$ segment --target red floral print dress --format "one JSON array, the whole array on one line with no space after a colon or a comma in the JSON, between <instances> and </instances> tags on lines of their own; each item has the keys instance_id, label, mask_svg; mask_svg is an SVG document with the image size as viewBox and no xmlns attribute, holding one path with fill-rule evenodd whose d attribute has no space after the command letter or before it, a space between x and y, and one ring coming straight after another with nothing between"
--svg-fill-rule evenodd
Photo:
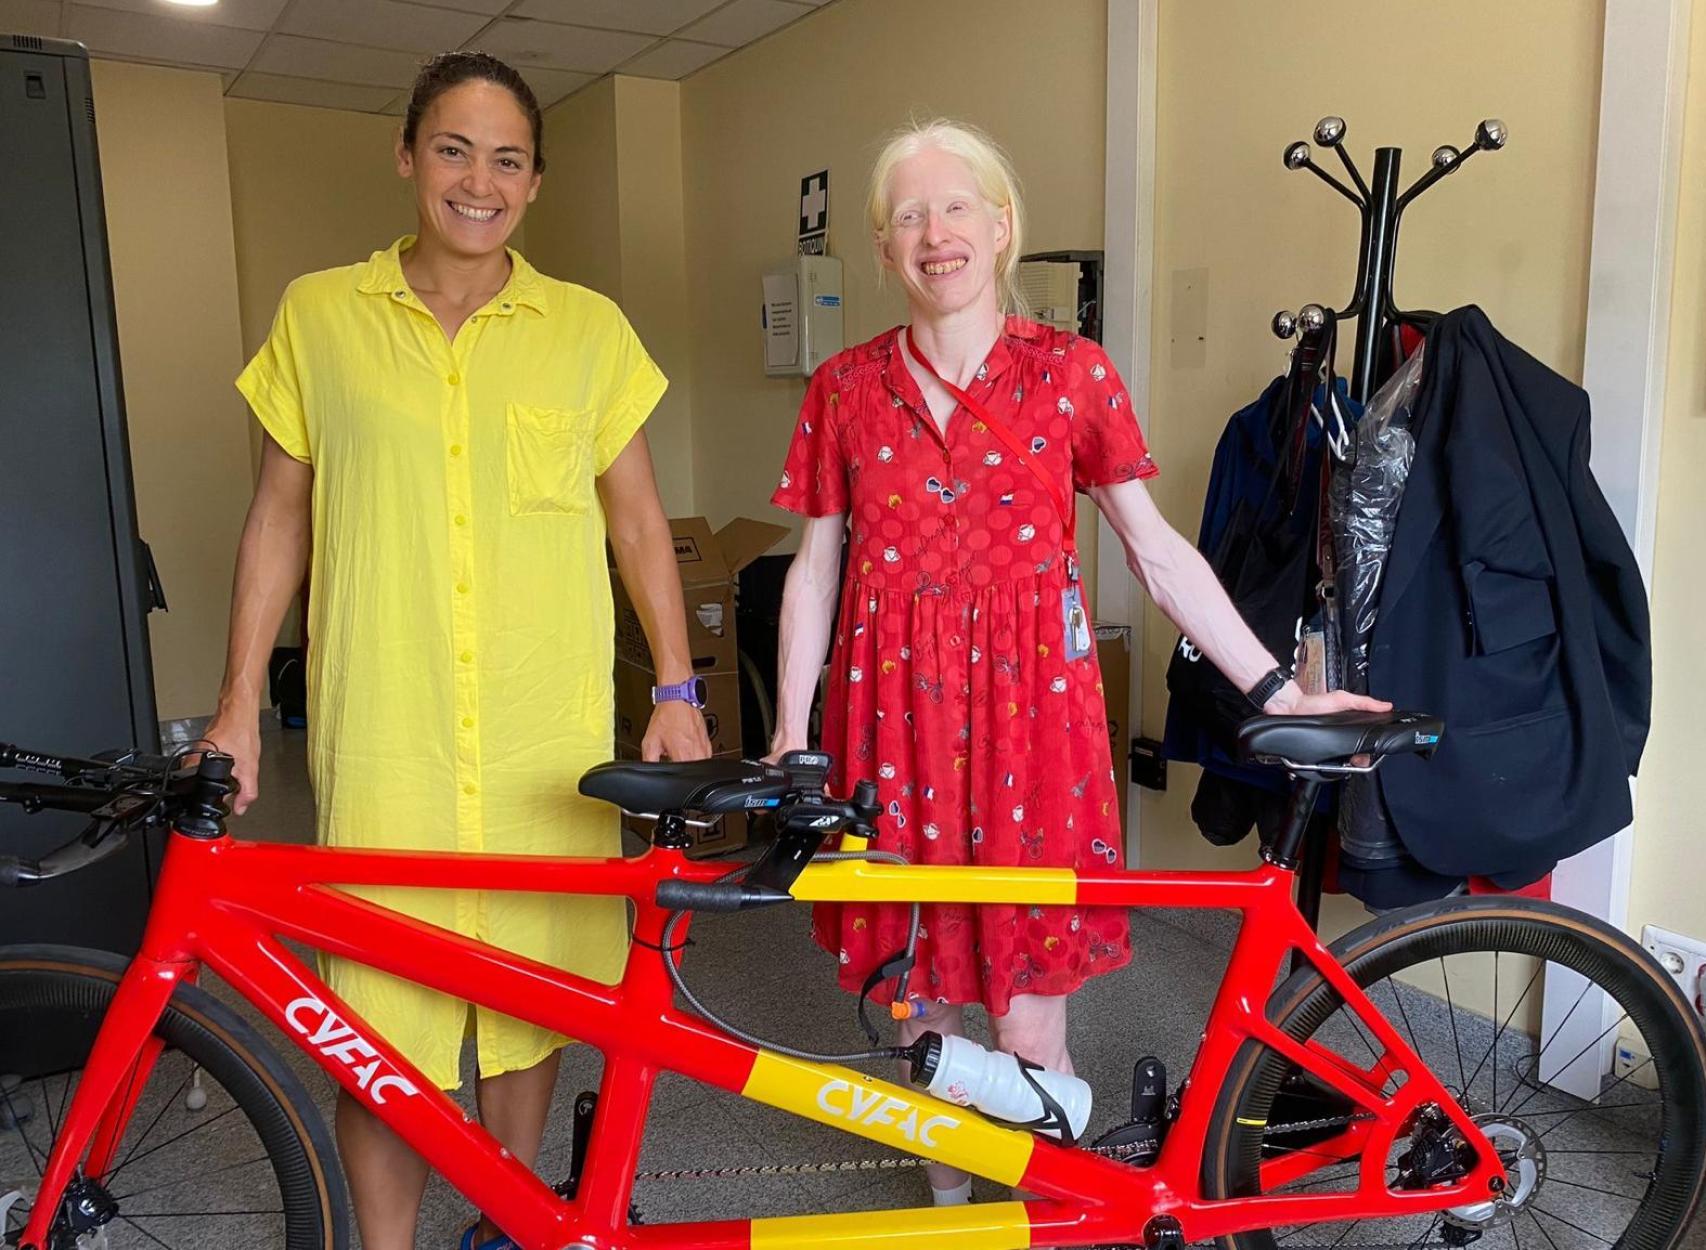
<instances>
[{"instance_id":1,"label":"red floral print dress","mask_svg":"<svg viewBox=\"0 0 1706 1250\"><path fill-rule=\"evenodd\" d=\"M1067 539L1054 494L963 406L940 431L902 358L896 329L826 361L813 375L774 504L810 516L848 515L851 545L835 635L822 746L837 758L836 792L874 778L884 810L874 845L924 864L1108 869L1123 855L1102 683L1094 649L1074 660L1066 654L1063 597L1070 583ZM1057 495L1156 474L1122 383L1098 344L1012 317L968 390L1056 478ZM1127 916L1123 909L998 905L925 905L910 992L943 1003L981 1002L993 1014L1006 1014L1014 994L1064 995L1131 958ZM820 905L814 917L814 938L839 959L842 986L857 992L873 969L905 946L908 911L904 905ZM893 991L887 982L872 997L885 1002Z\"/></svg>"}]
</instances>

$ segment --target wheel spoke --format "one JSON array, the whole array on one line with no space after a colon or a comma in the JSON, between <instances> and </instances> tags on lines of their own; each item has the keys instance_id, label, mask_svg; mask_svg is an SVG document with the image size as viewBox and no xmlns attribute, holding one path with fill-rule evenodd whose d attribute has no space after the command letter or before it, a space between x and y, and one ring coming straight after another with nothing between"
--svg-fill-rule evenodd
<instances>
[{"instance_id":1,"label":"wheel spoke","mask_svg":"<svg viewBox=\"0 0 1706 1250\"><path fill-rule=\"evenodd\" d=\"M42 1176L45 1168L45 1159L38 1154L26 1131L26 1121L20 1119L17 1104L13 1102L12 1096L0 1085L0 1098L5 1100L8 1117L12 1121L14 1129L26 1150L38 1177Z\"/></svg>"},{"instance_id":2,"label":"wheel spoke","mask_svg":"<svg viewBox=\"0 0 1706 1250\"><path fill-rule=\"evenodd\" d=\"M1532 1208L1528 1208L1527 1213L1537 1228L1542 1234L1553 1250L1558 1250L1557 1244L1548 1231L1540 1222Z\"/></svg>"},{"instance_id":3,"label":"wheel spoke","mask_svg":"<svg viewBox=\"0 0 1706 1250\"><path fill-rule=\"evenodd\" d=\"M1471 1085L1491 1057L1493 1061L1495 1074L1495 1094L1493 1106L1496 1111L1501 1109L1497 1097L1496 1072L1498 1064L1496 1056L1500 1040L1531 991L1545 966L1543 962L1537 964L1535 971L1510 1013L1497 1029L1491 1046L1469 1078ZM1497 1017L1495 1009L1495 1021Z\"/></svg>"},{"instance_id":4,"label":"wheel spoke","mask_svg":"<svg viewBox=\"0 0 1706 1250\"><path fill-rule=\"evenodd\" d=\"M106 1183L110 1185L112 1181L130 1162L136 1158L144 1143L163 1117L175 1104L193 1079L195 1067L192 1062L182 1083L163 1102L146 1129L132 1144L129 1152L105 1177ZM132 1066L130 1079L127 1083L125 1099L127 1105L134 1090L134 1083L141 1068L141 1058Z\"/></svg>"},{"instance_id":5,"label":"wheel spoke","mask_svg":"<svg viewBox=\"0 0 1706 1250\"><path fill-rule=\"evenodd\" d=\"M1572 1114L1567 1116L1540 1134L1541 1140L1576 1116L1593 1110L1610 1109L1619 1106L1631 1106L1635 1107L1650 1106L1655 1104L1638 1102L1626 1104L1590 1104L1574 1110ZM1605 1096L1628 1080L1645 1065L1653 1061L1649 1058L1602 1091L1601 1097Z\"/></svg>"},{"instance_id":6,"label":"wheel spoke","mask_svg":"<svg viewBox=\"0 0 1706 1250\"><path fill-rule=\"evenodd\" d=\"M1404 1003L1397 982L1389 975L1384 979L1391 988L1401 1016L1409 1033L1412 1049L1420 1059L1422 1049Z\"/></svg>"},{"instance_id":7,"label":"wheel spoke","mask_svg":"<svg viewBox=\"0 0 1706 1250\"><path fill-rule=\"evenodd\" d=\"M1464 1061L1455 1014L1455 1010L1450 988L1449 973L1443 956L1440 956L1439 962L1442 973L1448 1006L1448 1015L1457 1056L1460 1078L1464 1083L1462 1087L1466 1100L1468 1095Z\"/></svg>"},{"instance_id":8,"label":"wheel spoke","mask_svg":"<svg viewBox=\"0 0 1706 1250\"><path fill-rule=\"evenodd\" d=\"M167 1250L175 1250L175 1248L152 1233L133 1220L121 1214L117 1218L129 1225L151 1241Z\"/></svg>"},{"instance_id":9,"label":"wheel spoke","mask_svg":"<svg viewBox=\"0 0 1706 1250\"><path fill-rule=\"evenodd\" d=\"M1437 1213L1429 1225L1410 1245L1409 1250L1413 1250L1417 1247L1421 1246L1439 1225L1443 1217Z\"/></svg>"},{"instance_id":10,"label":"wheel spoke","mask_svg":"<svg viewBox=\"0 0 1706 1250\"><path fill-rule=\"evenodd\" d=\"M240 1109L235 1102L231 1107L201 1123L158 1144L139 1154L134 1154L121 1165L108 1174L105 1180L109 1185L123 1168L183 1139L207 1128L225 1117L234 1113Z\"/></svg>"},{"instance_id":11,"label":"wheel spoke","mask_svg":"<svg viewBox=\"0 0 1706 1250\"><path fill-rule=\"evenodd\" d=\"M283 1208L275 1209L204 1211L168 1212L140 1212L128 1211L124 1214L133 1219L179 1219L274 1215L281 1216L285 1214Z\"/></svg>"},{"instance_id":12,"label":"wheel spoke","mask_svg":"<svg viewBox=\"0 0 1706 1250\"><path fill-rule=\"evenodd\" d=\"M1640 1203L1646 1195L1630 1195L1577 1182L1571 1181L1559 1176L1549 1174L1546 1178L1547 1182L1565 1185L1574 1188L1605 1195L1616 1197L1629 1202Z\"/></svg>"},{"instance_id":13,"label":"wheel spoke","mask_svg":"<svg viewBox=\"0 0 1706 1250\"><path fill-rule=\"evenodd\" d=\"M265 1154L252 1159L196 1174L196 1179L205 1179L212 1176L269 1161ZM120 1202L145 1194L173 1188L183 1184L183 1180L179 1179L113 1196L114 1200Z\"/></svg>"},{"instance_id":14,"label":"wheel spoke","mask_svg":"<svg viewBox=\"0 0 1706 1250\"><path fill-rule=\"evenodd\" d=\"M1584 986L1576 1001L1554 1030L1552 1036L1544 1041L1536 1057L1536 1078L1538 1082L1539 1059L1544 1057L1551 1044L1560 1035L1584 1000L1589 990L1595 988L1594 983L1584 977Z\"/></svg>"},{"instance_id":15,"label":"wheel spoke","mask_svg":"<svg viewBox=\"0 0 1706 1250\"><path fill-rule=\"evenodd\" d=\"M1558 1069L1559 1074L1566 1071L1595 1048L1623 1024L1629 1017L1626 1011L1619 1019L1609 1026L1599 1035L1566 1063ZM1527 1106L1529 1102L1547 1087L1541 1081L1539 1065L1537 1061L1534 1075L1535 1079L1535 1086L1522 1101L1511 1108L1509 1114L1515 1115ZM1601 1091L1601 1096L1609 1091Z\"/></svg>"},{"instance_id":16,"label":"wheel spoke","mask_svg":"<svg viewBox=\"0 0 1706 1250\"><path fill-rule=\"evenodd\" d=\"M1608 1246L1615 1245L1613 1241L1568 1220L1547 1209L1531 1205L1529 1209L1534 1212L1545 1215L1554 1220L1588 1236Z\"/></svg>"}]
</instances>

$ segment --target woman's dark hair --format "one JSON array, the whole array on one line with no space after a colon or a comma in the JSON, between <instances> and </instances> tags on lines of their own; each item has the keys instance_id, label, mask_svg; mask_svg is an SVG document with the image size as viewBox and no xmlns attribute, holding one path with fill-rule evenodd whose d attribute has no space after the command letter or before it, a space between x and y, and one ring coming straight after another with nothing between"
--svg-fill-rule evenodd
<instances>
[{"instance_id":1,"label":"woman's dark hair","mask_svg":"<svg viewBox=\"0 0 1706 1250\"><path fill-rule=\"evenodd\" d=\"M542 112L535 94L518 72L508 64L486 53L474 51L454 51L437 54L423 64L414 82L402 130L404 146L413 149L420 120L433 101L451 88L470 81L486 81L506 89L513 95L530 123L534 154L534 173L544 171Z\"/></svg>"}]
</instances>

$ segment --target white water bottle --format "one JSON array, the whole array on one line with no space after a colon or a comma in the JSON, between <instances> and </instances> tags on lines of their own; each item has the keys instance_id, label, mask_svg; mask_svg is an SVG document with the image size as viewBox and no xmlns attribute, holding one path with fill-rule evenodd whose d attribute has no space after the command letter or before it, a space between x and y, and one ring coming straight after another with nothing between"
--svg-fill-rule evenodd
<instances>
[{"instance_id":1,"label":"white water bottle","mask_svg":"<svg viewBox=\"0 0 1706 1250\"><path fill-rule=\"evenodd\" d=\"M988 1116L1072 1144L1089 1124L1093 1091L1083 1079L1037 1066L1007 1053L992 1052L966 1038L927 1032L919 1038L910 1055L912 1081L937 1097L960 1106L972 1107Z\"/></svg>"}]
</instances>

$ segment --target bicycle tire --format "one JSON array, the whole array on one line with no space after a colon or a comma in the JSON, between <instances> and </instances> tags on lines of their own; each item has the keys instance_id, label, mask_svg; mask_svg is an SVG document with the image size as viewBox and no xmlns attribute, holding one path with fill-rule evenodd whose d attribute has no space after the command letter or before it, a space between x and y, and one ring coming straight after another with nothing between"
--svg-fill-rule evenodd
<instances>
[{"instance_id":1,"label":"bicycle tire","mask_svg":"<svg viewBox=\"0 0 1706 1250\"><path fill-rule=\"evenodd\" d=\"M1404 1023L1379 1003L1402 1037L1418 1038L1395 974L1461 955L1494 954L1495 979L1501 953L1568 967L1612 996L1626 1013L1611 1028L1630 1020L1640 1029L1659 1083L1658 1097L1641 1106L1661 1123L1652 1165L1645 1195L1600 1191L1637 1205L1628 1225L1614 1241L1586 1227L1579 1229L1597 1243L1623 1250L1672 1250L1689 1227L1706 1188L1706 1037L1690 1005L1664 970L1626 934L1576 910L1537 900L1486 897L1433 902L1391 913L1352 932L1329 947L1357 983L1372 994L1384 980ZM1262 1193L1258 1172L1277 1095L1293 1065L1258 1041L1242 1046L1217 1097L1203 1164L1204 1193L1213 1199ZM1298 1039L1314 1036L1342 1006L1342 1000L1312 967L1288 977L1269 1000L1268 1017ZM1493 1014L1492 1063L1495 1119L1526 1111L1532 1092L1507 1115L1498 1105L1497 1078L1503 1056L1502 1004ZM1537 1200L1548 1180L1543 1165L1528 1213L1546 1239L1531 1234L1531 1244L1544 1250L1558 1228L1554 1211L1542 1225ZM1229 1250L1275 1250L1274 1230L1259 1230L1222 1239ZM1636 1104L1604 1104L1579 1100L1580 1110L1540 1114L1568 1118ZM1459 1088L1473 1092L1482 1069L1477 1066ZM1522 1245L1513 1215L1511 1236L1496 1243ZM1555 1092L1531 1077L1523 1086L1550 1094ZM1284 1250L1297 1245L1288 1234L1276 1240ZM1562 1122L1552 1118L1539 1136L1546 1137ZM1473 1110L1476 1100L1467 1092L1458 1096ZM1462 1066L1461 1039L1452 1033ZM1564 1154L1595 1155L1591 1148ZM1443 1063L1434 1070L1446 1082ZM1596 1099L1608 1092L1602 1080Z\"/></svg>"},{"instance_id":2,"label":"bicycle tire","mask_svg":"<svg viewBox=\"0 0 1706 1250\"><path fill-rule=\"evenodd\" d=\"M347 1250L349 1205L344 1180L326 1124L300 1081L249 1024L227 1006L197 986L179 986L154 1032L169 1048L212 1080L235 1104L224 1114L240 1113L264 1149L282 1204L283 1229L275 1244L282 1250ZM124 958L105 952L58 946L34 945L0 948L0 1020L8 1015L33 1023L55 1019L69 1033L74 1022L84 1036L72 1044L87 1044L88 1025L104 1015L128 962ZM195 1218L195 1213L171 1215L176 1220ZM68 1070L81 1068L80 1056Z\"/></svg>"}]
</instances>

